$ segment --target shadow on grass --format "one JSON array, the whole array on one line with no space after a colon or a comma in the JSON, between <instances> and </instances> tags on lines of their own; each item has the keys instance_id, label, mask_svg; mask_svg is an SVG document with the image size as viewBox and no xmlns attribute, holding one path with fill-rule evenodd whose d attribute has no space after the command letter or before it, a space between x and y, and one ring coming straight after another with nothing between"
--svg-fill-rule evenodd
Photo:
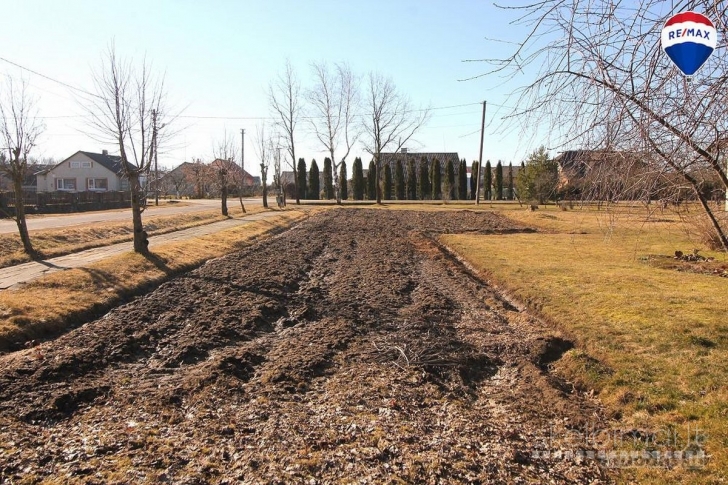
<instances>
[{"instance_id":1,"label":"shadow on grass","mask_svg":"<svg viewBox=\"0 0 728 485\"><path fill-rule=\"evenodd\" d=\"M153 264L158 269L163 272L167 277L172 276L180 272L172 269L166 264L166 260L152 252L147 252L143 254L143 257Z\"/></svg>"}]
</instances>

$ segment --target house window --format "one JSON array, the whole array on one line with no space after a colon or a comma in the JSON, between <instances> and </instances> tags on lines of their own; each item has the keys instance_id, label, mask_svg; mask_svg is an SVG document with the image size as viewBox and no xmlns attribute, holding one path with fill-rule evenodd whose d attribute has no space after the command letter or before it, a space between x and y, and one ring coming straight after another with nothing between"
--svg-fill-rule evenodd
<instances>
[{"instance_id":1,"label":"house window","mask_svg":"<svg viewBox=\"0 0 728 485\"><path fill-rule=\"evenodd\" d=\"M92 162L90 161L71 161L70 164L70 168L75 169L73 168L79 169L77 168L88 169L92 168Z\"/></svg>"},{"instance_id":2,"label":"house window","mask_svg":"<svg viewBox=\"0 0 728 485\"><path fill-rule=\"evenodd\" d=\"M76 178L57 178L56 181L56 189L61 191L65 190L66 191L72 191L76 190Z\"/></svg>"},{"instance_id":3,"label":"house window","mask_svg":"<svg viewBox=\"0 0 728 485\"><path fill-rule=\"evenodd\" d=\"M87 189L89 190L104 191L108 190L108 178L88 178L87 181Z\"/></svg>"}]
</instances>

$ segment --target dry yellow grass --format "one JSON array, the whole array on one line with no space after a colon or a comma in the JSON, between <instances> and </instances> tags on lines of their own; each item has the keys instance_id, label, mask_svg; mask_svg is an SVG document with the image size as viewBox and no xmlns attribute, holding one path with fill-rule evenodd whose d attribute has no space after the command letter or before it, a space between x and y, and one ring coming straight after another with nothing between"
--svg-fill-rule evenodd
<instances>
[{"instance_id":1,"label":"dry yellow grass","mask_svg":"<svg viewBox=\"0 0 728 485\"><path fill-rule=\"evenodd\" d=\"M691 227L672 214L654 214L648 219L644 210L623 208L615 212L601 212L592 210L563 212L554 209L534 211L510 211L507 216L542 229L548 233L496 236L448 235L442 241L487 275L505 291L541 314L576 340L577 348L567 353L555 369L583 389L595 389L616 418L615 428L649 430L656 433L656 449L667 449L666 441L669 433L678 433L678 446L686 444L688 429L705 437L704 449L710 457L705 467L691 470L679 466L672 470L642 467L624 470L622 480L656 483L704 483L725 480L728 474L728 295L728 278L659 268L651 265L647 255L672 255L675 250L689 251L699 247L703 255L716 257L719 264L726 263L726 255L710 252L688 237Z\"/></svg>"},{"instance_id":2,"label":"dry yellow grass","mask_svg":"<svg viewBox=\"0 0 728 485\"><path fill-rule=\"evenodd\" d=\"M60 229L32 231L30 235L33 245L46 259L93 248L132 240L133 232L130 215L129 221L95 224L91 227L76 226ZM214 210L167 216L155 216L151 209L144 217L145 230L151 235L157 235L206 224L226 219L218 210ZM23 263L30 260L23 251L21 242L17 233L0 235L0 268ZM239 206L230 204L230 217L237 217L243 215ZM251 206L246 208L248 215L264 211L263 206Z\"/></svg>"},{"instance_id":3,"label":"dry yellow grass","mask_svg":"<svg viewBox=\"0 0 728 485\"><path fill-rule=\"evenodd\" d=\"M33 281L19 291L0 291L0 349L8 348L9 344L57 334L78 323L106 311L127 297L139 294L173 276L200 265L206 261L240 249L271 233L305 217L305 212L293 210L281 211L279 216L254 222L201 237L157 247L149 258L130 252L123 255L106 259L87 267L53 273Z\"/></svg>"}]
</instances>

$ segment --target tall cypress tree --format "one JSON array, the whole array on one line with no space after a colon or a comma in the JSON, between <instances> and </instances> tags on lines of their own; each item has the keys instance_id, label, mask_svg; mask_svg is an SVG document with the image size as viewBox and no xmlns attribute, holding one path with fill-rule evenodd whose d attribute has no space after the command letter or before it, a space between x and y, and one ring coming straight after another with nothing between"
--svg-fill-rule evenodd
<instances>
[{"instance_id":1,"label":"tall cypress tree","mask_svg":"<svg viewBox=\"0 0 728 485\"><path fill-rule=\"evenodd\" d=\"M430 198L430 176L429 165L426 159L424 157L419 164L419 191L418 195L420 200L425 200Z\"/></svg>"},{"instance_id":2,"label":"tall cypress tree","mask_svg":"<svg viewBox=\"0 0 728 485\"><path fill-rule=\"evenodd\" d=\"M439 160L436 157L431 164L431 191L433 200L440 200L442 197L442 183L441 165Z\"/></svg>"},{"instance_id":3,"label":"tall cypress tree","mask_svg":"<svg viewBox=\"0 0 728 485\"><path fill-rule=\"evenodd\" d=\"M513 200L514 198L513 192L514 184L513 166L511 161L511 163L509 163L509 166L507 178L507 200Z\"/></svg>"},{"instance_id":4,"label":"tall cypress tree","mask_svg":"<svg viewBox=\"0 0 728 485\"><path fill-rule=\"evenodd\" d=\"M416 165L415 160L409 159L407 163L407 182L406 187L408 200L417 200L417 180Z\"/></svg>"},{"instance_id":5,"label":"tall cypress tree","mask_svg":"<svg viewBox=\"0 0 728 485\"><path fill-rule=\"evenodd\" d=\"M377 195L376 178L376 166L374 160L371 160L368 168L367 181L366 190L367 188L367 198L370 200L376 200Z\"/></svg>"},{"instance_id":6,"label":"tall cypress tree","mask_svg":"<svg viewBox=\"0 0 728 485\"><path fill-rule=\"evenodd\" d=\"M492 200L492 171L489 159L486 163L484 171L484 194L485 200Z\"/></svg>"},{"instance_id":7,"label":"tall cypress tree","mask_svg":"<svg viewBox=\"0 0 728 485\"><path fill-rule=\"evenodd\" d=\"M345 160L342 160L340 167L340 174L339 178L341 197L342 200L348 200L348 187L347 172L347 168Z\"/></svg>"},{"instance_id":8,"label":"tall cypress tree","mask_svg":"<svg viewBox=\"0 0 728 485\"><path fill-rule=\"evenodd\" d=\"M405 200L405 181L402 161L398 159L396 162L395 169L394 181L395 189L395 196L397 200Z\"/></svg>"},{"instance_id":9,"label":"tall cypress tree","mask_svg":"<svg viewBox=\"0 0 728 485\"><path fill-rule=\"evenodd\" d=\"M388 162L384 167L383 193L382 195L384 200L392 200L392 176L391 167Z\"/></svg>"},{"instance_id":10,"label":"tall cypress tree","mask_svg":"<svg viewBox=\"0 0 728 485\"><path fill-rule=\"evenodd\" d=\"M467 167L465 159L460 161L458 173L458 198L461 200L467 200L468 196L467 177Z\"/></svg>"},{"instance_id":11,"label":"tall cypress tree","mask_svg":"<svg viewBox=\"0 0 728 485\"><path fill-rule=\"evenodd\" d=\"M312 200L320 200L320 174L319 169L317 163L313 158L309 172L308 189L308 198Z\"/></svg>"},{"instance_id":12,"label":"tall cypress tree","mask_svg":"<svg viewBox=\"0 0 728 485\"><path fill-rule=\"evenodd\" d=\"M307 176L307 172L305 160L299 157L297 171L297 175L298 195L299 199L306 199L307 193L307 184L306 180Z\"/></svg>"},{"instance_id":13,"label":"tall cypress tree","mask_svg":"<svg viewBox=\"0 0 728 485\"><path fill-rule=\"evenodd\" d=\"M503 170L502 163L499 159L495 171L495 195L496 200L503 200Z\"/></svg>"},{"instance_id":14,"label":"tall cypress tree","mask_svg":"<svg viewBox=\"0 0 728 485\"><path fill-rule=\"evenodd\" d=\"M474 161L471 167L470 190L470 196L471 200L475 200L477 196L477 181L479 176L478 171L478 162Z\"/></svg>"},{"instance_id":15,"label":"tall cypress tree","mask_svg":"<svg viewBox=\"0 0 728 485\"><path fill-rule=\"evenodd\" d=\"M330 158L326 157L324 161L323 177L324 185L325 198L330 200L335 198L334 188L333 183L333 176L332 163Z\"/></svg>"},{"instance_id":16,"label":"tall cypress tree","mask_svg":"<svg viewBox=\"0 0 728 485\"><path fill-rule=\"evenodd\" d=\"M353 182L352 180L353 196L354 200L363 200L364 196L364 190L365 186L363 174L363 170L361 158L357 157L354 162L353 167Z\"/></svg>"},{"instance_id":17,"label":"tall cypress tree","mask_svg":"<svg viewBox=\"0 0 728 485\"><path fill-rule=\"evenodd\" d=\"M455 176L454 167L452 160L448 160L446 166L446 176L447 198L450 200L458 200L458 192L456 184L456 180Z\"/></svg>"},{"instance_id":18,"label":"tall cypress tree","mask_svg":"<svg viewBox=\"0 0 728 485\"><path fill-rule=\"evenodd\" d=\"M523 161L522 160L519 173L517 177L517 179L519 179L524 176L520 175L523 173L525 176L525 162ZM519 197L521 196L518 194L514 194ZM514 182L517 183L517 182L518 181Z\"/></svg>"}]
</instances>

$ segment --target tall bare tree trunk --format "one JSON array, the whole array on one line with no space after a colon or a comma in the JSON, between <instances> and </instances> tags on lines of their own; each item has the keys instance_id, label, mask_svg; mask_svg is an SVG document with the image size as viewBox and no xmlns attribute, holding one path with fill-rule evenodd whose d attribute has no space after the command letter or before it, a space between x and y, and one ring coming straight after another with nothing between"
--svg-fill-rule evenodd
<instances>
[{"instance_id":1,"label":"tall bare tree trunk","mask_svg":"<svg viewBox=\"0 0 728 485\"><path fill-rule=\"evenodd\" d=\"M142 220L142 200L143 196L138 173L133 170L128 173L131 195L131 202L133 226L133 247L135 252L145 254L148 252L148 241L146 232L144 230Z\"/></svg>"},{"instance_id":2,"label":"tall bare tree trunk","mask_svg":"<svg viewBox=\"0 0 728 485\"><path fill-rule=\"evenodd\" d=\"M263 202L263 206L264 208L268 208L268 204L267 200L268 192L267 186L264 181L264 183L262 188Z\"/></svg>"},{"instance_id":3,"label":"tall bare tree trunk","mask_svg":"<svg viewBox=\"0 0 728 485\"><path fill-rule=\"evenodd\" d=\"M227 200L228 193L227 189L227 185L223 185L221 189L221 209L222 215L227 217L228 215Z\"/></svg>"},{"instance_id":4,"label":"tall bare tree trunk","mask_svg":"<svg viewBox=\"0 0 728 485\"><path fill-rule=\"evenodd\" d=\"M31 244L26 222L24 200L22 186L22 180L18 177L14 177L13 184L15 196L15 220L18 227L19 233L24 250L33 260L39 256Z\"/></svg>"}]
</instances>

